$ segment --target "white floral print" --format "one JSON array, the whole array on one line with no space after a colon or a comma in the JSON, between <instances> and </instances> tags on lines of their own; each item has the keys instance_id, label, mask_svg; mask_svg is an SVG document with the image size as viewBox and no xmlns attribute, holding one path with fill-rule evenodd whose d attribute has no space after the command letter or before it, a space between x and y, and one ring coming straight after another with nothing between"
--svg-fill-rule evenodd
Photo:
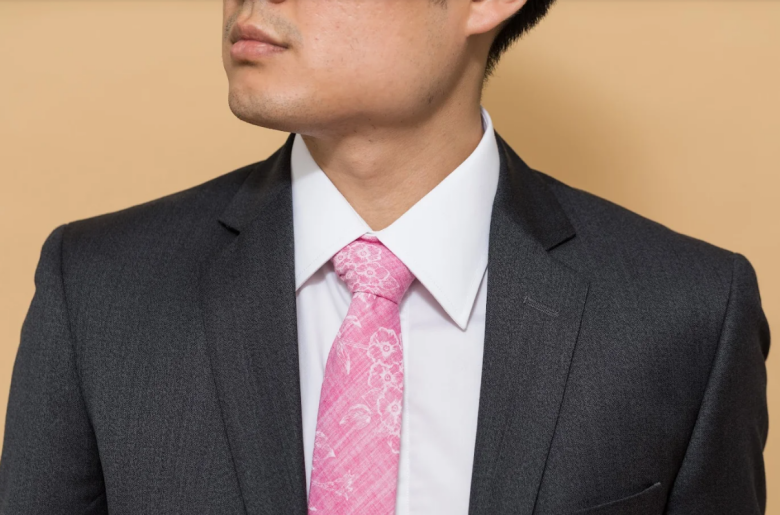
<instances>
[{"instance_id":1,"label":"white floral print","mask_svg":"<svg viewBox=\"0 0 780 515\"><path fill-rule=\"evenodd\" d=\"M351 326L362 327L361 323L357 316L353 315L347 316L339 329L334 345L336 346L336 353L345 369L346 373L349 374L351 369L351 364L350 347L355 346L355 344L349 343L345 334Z\"/></svg>"},{"instance_id":2,"label":"white floral print","mask_svg":"<svg viewBox=\"0 0 780 515\"><path fill-rule=\"evenodd\" d=\"M349 247L349 255L352 260L363 263L379 261L382 256L382 248L374 244L360 242L356 242L354 245Z\"/></svg>"},{"instance_id":3,"label":"white floral print","mask_svg":"<svg viewBox=\"0 0 780 515\"><path fill-rule=\"evenodd\" d=\"M328 437L323 431L316 431L315 436L315 440L313 454L313 468L317 462L326 459L335 457L336 455L334 450L328 442Z\"/></svg>"},{"instance_id":4,"label":"white floral print","mask_svg":"<svg viewBox=\"0 0 780 515\"><path fill-rule=\"evenodd\" d=\"M332 481L321 482L316 480L312 480L312 484L334 493L337 495L342 496L348 499L350 495L347 495L353 491L353 485L356 475L355 475L348 472L341 477Z\"/></svg>"},{"instance_id":5,"label":"white floral print","mask_svg":"<svg viewBox=\"0 0 780 515\"><path fill-rule=\"evenodd\" d=\"M317 422L309 499L309 511L313 513L355 513L370 504L377 513L392 513L394 509L403 407L404 361L398 304L414 277L405 265L373 236L366 235L344 247L332 259L336 271L352 292L352 300L346 317L339 330L327 359Z\"/></svg>"},{"instance_id":6,"label":"white floral print","mask_svg":"<svg viewBox=\"0 0 780 515\"><path fill-rule=\"evenodd\" d=\"M400 438L402 407L402 399L397 396L386 396L387 390L377 399L377 406L381 419L381 425L377 430Z\"/></svg>"},{"instance_id":7,"label":"white floral print","mask_svg":"<svg viewBox=\"0 0 780 515\"><path fill-rule=\"evenodd\" d=\"M399 289L399 284L397 280L392 277L388 269L378 262L368 262L357 265L355 268L349 270L344 274L343 279L353 290L365 291L377 294L387 292L394 292Z\"/></svg>"},{"instance_id":8,"label":"white floral print","mask_svg":"<svg viewBox=\"0 0 780 515\"><path fill-rule=\"evenodd\" d=\"M402 363L403 357L401 346L398 336L394 330L387 328L381 327L370 338L368 349L368 354L373 362L383 361L387 363L398 364Z\"/></svg>"},{"instance_id":9,"label":"white floral print","mask_svg":"<svg viewBox=\"0 0 780 515\"><path fill-rule=\"evenodd\" d=\"M369 371L368 380L368 385L373 388L382 389L393 388L398 389L402 389L403 374L402 365L398 363L388 364L379 361L372 364Z\"/></svg>"},{"instance_id":10,"label":"white floral print","mask_svg":"<svg viewBox=\"0 0 780 515\"><path fill-rule=\"evenodd\" d=\"M342 425L349 423L353 425L354 429L361 429L367 426L371 421L371 410L366 404L357 404L350 407L346 414L342 418L339 423Z\"/></svg>"}]
</instances>

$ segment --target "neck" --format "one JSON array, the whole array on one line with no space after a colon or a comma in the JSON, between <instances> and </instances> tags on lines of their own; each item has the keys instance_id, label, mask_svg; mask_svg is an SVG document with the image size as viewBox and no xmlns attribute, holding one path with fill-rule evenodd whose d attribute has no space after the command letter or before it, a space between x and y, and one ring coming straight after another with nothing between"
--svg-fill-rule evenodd
<instances>
[{"instance_id":1,"label":"neck","mask_svg":"<svg viewBox=\"0 0 780 515\"><path fill-rule=\"evenodd\" d=\"M332 137L302 136L312 157L355 210L375 232L390 225L438 184L473 152L483 136L481 116L478 104L453 107L429 113L423 120L416 119L405 125L388 127L370 125L365 129Z\"/></svg>"}]
</instances>

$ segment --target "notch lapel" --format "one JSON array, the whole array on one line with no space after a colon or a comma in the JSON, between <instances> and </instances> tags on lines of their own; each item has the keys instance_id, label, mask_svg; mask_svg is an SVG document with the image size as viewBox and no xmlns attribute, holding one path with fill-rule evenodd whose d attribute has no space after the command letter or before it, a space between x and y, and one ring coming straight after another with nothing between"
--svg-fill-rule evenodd
<instances>
[{"instance_id":1,"label":"notch lapel","mask_svg":"<svg viewBox=\"0 0 780 515\"><path fill-rule=\"evenodd\" d=\"M500 513L527 514L533 513L562 400L589 285L588 281L553 257L550 250L575 236L574 230L554 195L540 174L530 169L496 132L501 160L499 183L493 208L490 232L486 323L482 378L469 511L470 515L484 515Z\"/></svg>"},{"instance_id":2,"label":"notch lapel","mask_svg":"<svg viewBox=\"0 0 780 515\"><path fill-rule=\"evenodd\" d=\"M200 278L201 303L208 351L222 415L247 514L306 513L306 492L302 434L297 332L290 164L290 155L294 134L291 134L284 146L266 160L256 164L220 219L225 229L223 248L204 269Z\"/></svg>"},{"instance_id":3,"label":"notch lapel","mask_svg":"<svg viewBox=\"0 0 780 515\"><path fill-rule=\"evenodd\" d=\"M469 509L471 515L502 513L532 514L557 419L588 290L588 281L552 257L551 250L574 236L574 230L550 189L539 175L528 168L496 132L501 160L500 178L493 209L490 232L486 329L481 390ZM225 228L223 248L204 268L200 278L201 304L208 351L223 419L247 514L306 513L306 490L302 435L295 290L290 158L294 133L276 153L254 167L220 219Z\"/></svg>"}]
</instances>

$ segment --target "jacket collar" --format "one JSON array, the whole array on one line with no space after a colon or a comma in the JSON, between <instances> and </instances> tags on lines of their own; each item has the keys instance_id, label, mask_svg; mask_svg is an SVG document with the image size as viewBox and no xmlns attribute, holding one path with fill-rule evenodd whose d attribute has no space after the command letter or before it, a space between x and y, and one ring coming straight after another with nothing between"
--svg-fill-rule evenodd
<instances>
[{"instance_id":1,"label":"jacket collar","mask_svg":"<svg viewBox=\"0 0 780 515\"><path fill-rule=\"evenodd\" d=\"M500 155L500 175L504 183L498 187L511 191L511 209L516 212L517 221L528 235L537 240L547 251L575 236L575 230L554 194L544 180L543 175L529 168L526 164L494 129ZM220 223L237 232L262 214L261 201L272 192L287 190L291 192L291 156L296 133L291 133L283 145L267 159L256 164L232 200L219 218Z\"/></svg>"}]
</instances>

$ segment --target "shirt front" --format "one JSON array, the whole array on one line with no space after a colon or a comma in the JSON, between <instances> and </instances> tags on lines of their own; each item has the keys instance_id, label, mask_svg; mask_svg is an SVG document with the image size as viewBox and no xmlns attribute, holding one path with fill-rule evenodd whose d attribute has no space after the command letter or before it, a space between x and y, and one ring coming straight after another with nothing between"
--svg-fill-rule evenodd
<instances>
[{"instance_id":1,"label":"shirt front","mask_svg":"<svg viewBox=\"0 0 780 515\"><path fill-rule=\"evenodd\" d=\"M347 312L352 293L338 277L330 260L340 249L363 234L373 234L406 265L416 278L399 304L404 366L404 382L396 514L466 514L468 510L480 391L485 324L489 227L499 171L498 148L490 115L481 107L483 135L475 150L439 184L387 228L373 232L314 161L299 133L294 138L291 159L297 314L303 439L307 492L310 486L312 455L322 383L328 354Z\"/></svg>"}]
</instances>

